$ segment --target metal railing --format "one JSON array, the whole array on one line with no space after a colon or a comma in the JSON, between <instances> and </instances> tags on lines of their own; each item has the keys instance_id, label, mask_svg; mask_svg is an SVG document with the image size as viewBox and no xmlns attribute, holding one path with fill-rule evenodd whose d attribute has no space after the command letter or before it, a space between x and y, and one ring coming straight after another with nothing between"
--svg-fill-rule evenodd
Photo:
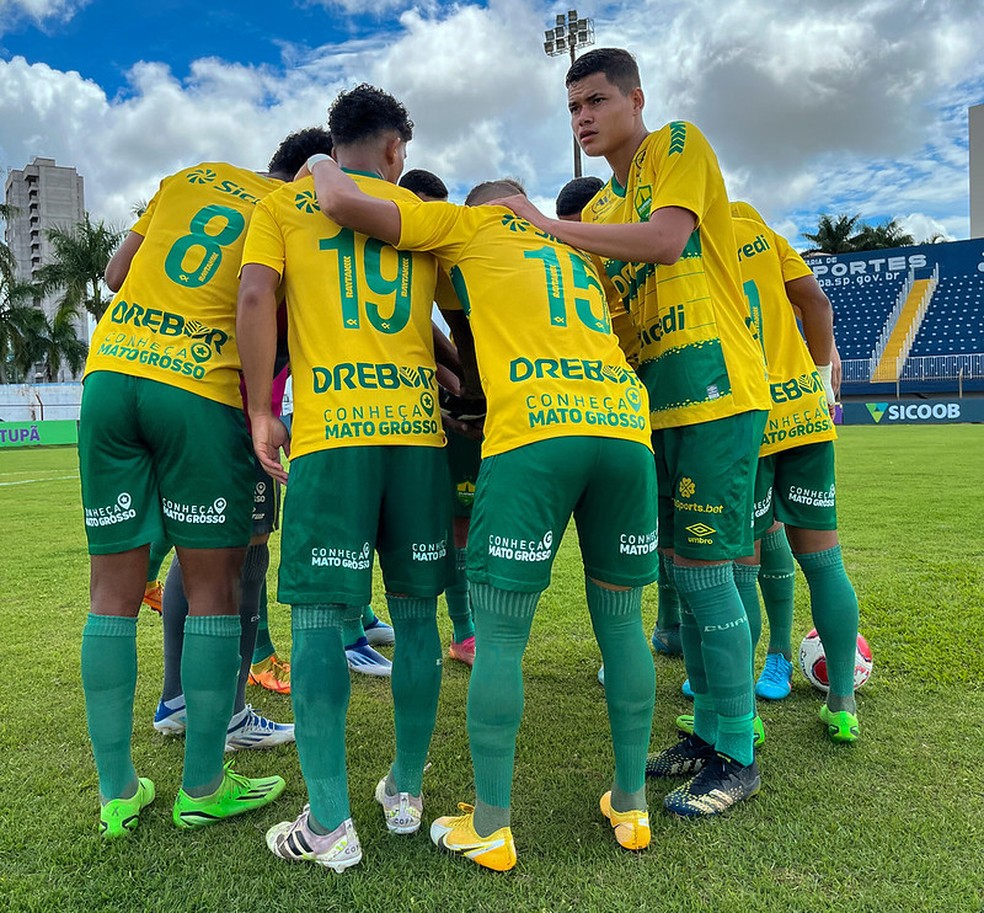
<instances>
[{"instance_id":1,"label":"metal railing","mask_svg":"<svg viewBox=\"0 0 984 913\"><path fill-rule=\"evenodd\" d=\"M899 353L898 359L903 365L914 342L934 293L939 283L939 264L936 265L929 279L928 284L921 298L909 330L904 340Z\"/></svg>"},{"instance_id":2,"label":"metal railing","mask_svg":"<svg viewBox=\"0 0 984 913\"><path fill-rule=\"evenodd\" d=\"M908 357L901 366L900 379L910 381L956 380L984 380L984 353L969 353ZM842 360L842 382L853 383L871 383L872 372L871 359L864 358Z\"/></svg>"},{"instance_id":3,"label":"metal railing","mask_svg":"<svg viewBox=\"0 0 984 913\"><path fill-rule=\"evenodd\" d=\"M870 356L870 370L869 375L874 372L875 368L883 356L889 338L896 324L902 309L915 281L914 269L910 268L906 278L896 298L895 303L884 324Z\"/></svg>"}]
</instances>

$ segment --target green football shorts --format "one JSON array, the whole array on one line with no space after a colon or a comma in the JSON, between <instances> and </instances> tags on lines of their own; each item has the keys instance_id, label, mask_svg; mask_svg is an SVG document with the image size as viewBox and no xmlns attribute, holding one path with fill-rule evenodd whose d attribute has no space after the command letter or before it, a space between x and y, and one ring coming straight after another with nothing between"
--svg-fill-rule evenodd
<instances>
[{"instance_id":1,"label":"green football shorts","mask_svg":"<svg viewBox=\"0 0 984 913\"><path fill-rule=\"evenodd\" d=\"M378 553L384 582L388 593L420 597L436 596L442 592L453 566L453 550L449 545L450 512L448 502L447 461L442 448L419 446L374 446L339 447L308 453L292 461L284 501L278 599L287 604L339 604L363 606L371 601L373 553Z\"/></svg>"},{"instance_id":2,"label":"green football shorts","mask_svg":"<svg viewBox=\"0 0 984 913\"><path fill-rule=\"evenodd\" d=\"M823 441L774 453L759 460L755 491L755 538L760 539L777 520L797 528L812 530L837 530L834 441Z\"/></svg>"},{"instance_id":3,"label":"green football shorts","mask_svg":"<svg viewBox=\"0 0 984 913\"><path fill-rule=\"evenodd\" d=\"M245 547L250 539L255 470L255 462L242 411L155 380L100 370L88 376L84 381L79 430L79 453L83 508L90 555L116 554L165 538L180 547L201 549Z\"/></svg>"},{"instance_id":4,"label":"green football shorts","mask_svg":"<svg viewBox=\"0 0 984 913\"><path fill-rule=\"evenodd\" d=\"M661 548L671 548L679 555L696 560L723 561L753 554L753 508L755 479L762 433L768 415L767 411L750 411L707 422L654 431L652 436L659 490L659 536Z\"/></svg>"},{"instance_id":5,"label":"green football shorts","mask_svg":"<svg viewBox=\"0 0 984 913\"><path fill-rule=\"evenodd\" d=\"M600 582L629 587L642 586L656 579L658 560L656 536L656 482L652 453L641 443L610 438L590 437L563 437L533 443L482 459L469 535L467 569L469 580L512 591L540 592L549 586L552 564L570 518L574 516L586 575Z\"/></svg>"}]
</instances>

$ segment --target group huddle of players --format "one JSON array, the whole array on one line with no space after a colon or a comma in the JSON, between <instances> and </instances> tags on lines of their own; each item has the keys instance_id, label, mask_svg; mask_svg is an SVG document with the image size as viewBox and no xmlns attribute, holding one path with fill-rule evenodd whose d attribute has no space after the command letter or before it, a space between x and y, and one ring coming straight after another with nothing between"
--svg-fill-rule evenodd
<instances>
[{"instance_id":1,"label":"group huddle of players","mask_svg":"<svg viewBox=\"0 0 984 913\"><path fill-rule=\"evenodd\" d=\"M82 640L82 675L101 798L100 829L107 838L127 834L155 793L153 781L136 775L130 753L136 663L135 622L147 577L149 544L166 539L176 547L187 607L178 659L181 701L158 710L185 732L185 762L172 820L180 828L199 827L266 805L284 790L282 777L246 778L223 766L223 749L248 723L239 695L253 649L244 645L237 585L266 579L253 524L258 462L272 480L287 481L280 454L289 448L290 472L283 512L279 600L291 606L293 730L309 800L297 817L270 828L265 841L275 855L342 871L362 860L346 779L345 732L350 683L346 651L370 601L374 555L379 557L392 629L395 756L374 792L390 832L414 834L423 820L422 780L436 717L443 651L437 628L437 597L452 580L466 588L473 630L467 719L476 801L429 825L434 844L500 872L517 863L510 816L516 737L523 709L522 655L564 531L573 515L584 566L586 603L601 652L615 773L599 804L621 847L641 851L651 842L646 777L683 779L662 802L673 816L716 816L761 789L754 748L764 737L754 695L776 700L790 693L793 555L803 569L828 662L830 691L819 715L831 740L850 743L859 737L853 678L858 603L843 566L836 532L831 307L804 262L747 204L729 201L714 151L694 124L678 121L648 132L638 68L628 51L605 48L578 58L566 75L572 129L585 154L605 157L614 174L600 189L574 181L559 198L557 220L539 212L512 179L473 187L462 206L398 186L413 125L401 103L367 84L340 94L329 109L328 131L308 130L287 138L264 176L223 163L204 163L168 177L106 271L116 296L95 331L85 377L80 429L82 491L92 568L91 609ZM660 594L654 648L683 655L695 709L675 744L650 754L656 674L640 611L643 586L656 581ZM481 458L468 523L452 520L446 428L458 444L481 431ZM285 315L294 404L289 432L276 407ZM759 585L771 620L767 664L756 685L752 660L761 629ZM430 313L436 300L448 321L458 354L436 345Z\"/></svg>"}]
</instances>

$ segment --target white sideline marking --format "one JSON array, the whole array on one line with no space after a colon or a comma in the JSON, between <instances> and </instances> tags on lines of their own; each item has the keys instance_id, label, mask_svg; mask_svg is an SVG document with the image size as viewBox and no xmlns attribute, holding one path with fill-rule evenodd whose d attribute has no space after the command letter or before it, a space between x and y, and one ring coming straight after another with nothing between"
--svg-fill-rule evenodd
<instances>
[{"instance_id":1,"label":"white sideline marking","mask_svg":"<svg viewBox=\"0 0 984 913\"><path fill-rule=\"evenodd\" d=\"M39 479L29 479L5 482L0 482L0 487L34 483L65 480L72 479L77 479L79 475L75 474L73 475Z\"/></svg>"}]
</instances>

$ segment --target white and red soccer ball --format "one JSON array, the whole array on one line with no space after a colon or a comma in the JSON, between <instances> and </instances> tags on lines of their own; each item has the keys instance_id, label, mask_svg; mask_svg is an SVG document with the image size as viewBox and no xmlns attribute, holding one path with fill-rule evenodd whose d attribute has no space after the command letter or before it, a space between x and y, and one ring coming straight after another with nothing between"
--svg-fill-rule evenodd
<instances>
[{"instance_id":1,"label":"white and red soccer ball","mask_svg":"<svg viewBox=\"0 0 984 913\"><path fill-rule=\"evenodd\" d=\"M799 658L800 667L807 680L815 687L825 693L829 691L829 682L825 650L815 627L806 636L800 645ZM857 638L857 644L854 673L854 688L859 688L869 679L873 666L872 654L869 645L863 636L859 634Z\"/></svg>"}]
</instances>

